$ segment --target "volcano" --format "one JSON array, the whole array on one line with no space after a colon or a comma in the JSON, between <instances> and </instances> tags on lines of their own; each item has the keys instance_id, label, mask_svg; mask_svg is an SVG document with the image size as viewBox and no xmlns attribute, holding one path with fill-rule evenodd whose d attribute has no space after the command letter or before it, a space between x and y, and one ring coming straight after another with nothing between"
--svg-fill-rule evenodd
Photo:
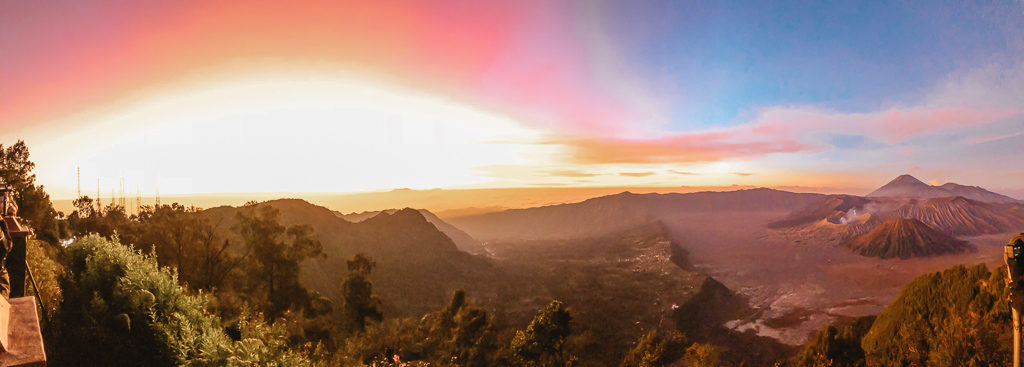
<instances>
[{"instance_id":1,"label":"volcano","mask_svg":"<svg viewBox=\"0 0 1024 367\"><path fill-rule=\"evenodd\" d=\"M992 192L978 186L969 186L952 183L947 183L940 186L933 186L925 183L910 175L903 174L885 185L868 194L867 197L890 197L913 198L931 198L954 197L958 196L977 201L992 203L1014 203L1019 202L1011 197Z\"/></svg>"},{"instance_id":2,"label":"volcano","mask_svg":"<svg viewBox=\"0 0 1024 367\"><path fill-rule=\"evenodd\" d=\"M917 219L907 218L892 218L879 225L869 232L853 239L846 244L851 250L863 256L885 258L897 258L905 259L915 257L922 257L963 252L972 249L969 244L932 228Z\"/></svg>"}]
</instances>

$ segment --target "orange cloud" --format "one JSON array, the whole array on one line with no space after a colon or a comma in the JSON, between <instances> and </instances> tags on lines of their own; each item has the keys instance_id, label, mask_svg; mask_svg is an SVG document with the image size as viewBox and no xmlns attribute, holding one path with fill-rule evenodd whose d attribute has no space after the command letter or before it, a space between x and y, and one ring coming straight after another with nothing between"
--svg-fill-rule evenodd
<instances>
[{"instance_id":1,"label":"orange cloud","mask_svg":"<svg viewBox=\"0 0 1024 367\"><path fill-rule=\"evenodd\" d=\"M732 158L750 158L772 153L787 153L804 152L814 150L814 146L787 139L763 139L751 141L736 141L737 134L733 132L714 132L712 133L678 134L662 138L648 139L634 139L568 138L549 142L566 146L570 153L570 160L576 163L587 164L622 163L708 162Z\"/></svg>"},{"instance_id":2,"label":"orange cloud","mask_svg":"<svg viewBox=\"0 0 1024 367\"><path fill-rule=\"evenodd\" d=\"M596 173L591 173L578 170L566 169L564 170L555 170L544 172L547 176L570 177L589 177L600 176Z\"/></svg>"},{"instance_id":3,"label":"orange cloud","mask_svg":"<svg viewBox=\"0 0 1024 367\"><path fill-rule=\"evenodd\" d=\"M688 171L670 170L668 171L671 173L682 175L697 175L697 173Z\"/></svg>"},{"instance_id":4,"label":"orange cloud","mask_svg":"<svg viewBox=\"0 0 1024 367\"><path fill-rule=\"evenodd\" d=\"M623 172L619 173L620 176L635 177L643 177L650 176L654 174L654 172Z\"/></svg>"}]
</instances>

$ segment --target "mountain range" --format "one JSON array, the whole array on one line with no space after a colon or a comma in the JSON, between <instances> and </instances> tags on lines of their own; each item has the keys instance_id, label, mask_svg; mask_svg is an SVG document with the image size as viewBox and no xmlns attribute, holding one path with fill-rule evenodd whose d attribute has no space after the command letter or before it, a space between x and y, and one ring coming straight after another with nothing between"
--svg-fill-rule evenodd
<instances>
[{"instance_id":1,"label":"mountain range","mask_svg":"<svg viewBox=\"0 0 1024 367\"><path fill-rule=\"evenodd\" d=\"M887 197L920 198L961 197L977 201L996 203L1017 203L1016 199L975 186L967 186L954 183L948 183L938 186L929 185L910 175L905 174L898 177L867 195L867 197Z\"/></svg>"}]
</instances>

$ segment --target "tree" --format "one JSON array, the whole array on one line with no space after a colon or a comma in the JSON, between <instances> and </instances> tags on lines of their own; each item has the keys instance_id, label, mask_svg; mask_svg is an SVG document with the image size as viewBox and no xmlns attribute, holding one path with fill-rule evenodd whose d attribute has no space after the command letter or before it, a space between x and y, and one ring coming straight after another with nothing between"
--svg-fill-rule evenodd
<instances>
[{"instance_id":1,"label":"tree","mask_svg":"<svg viewBox=\"0 0 1024 367\"><path fill-rule=\"evenodd\" d=\"M870 328L875 319L873 315L858 318L851 323L843 325L827 325L818 331L812 339L804 346L798 352L791 360L791 365L796 367L829 366L865 366L865 356L860 344L863 337Z\"/></svg>"},{"instance_id":2,"label":"tree","mask_svg":"<svg viewBox=\"0 0 1024 367\"><path fill-rule=\"evenodd\" d=\"M435 350L433 360L438 363L452 362L461 366L487 366L494 365L500 348L497 341L492 318L485 310L471 305L462 289L458 289L453 292L451 300L445 308L435 314L433 324L430 328L425 339L432 340L439 340L444 345L426 346Z\"/></svg>"},{"instance_id":3,"label":"tree","mask_svg":"<svg viewBox=\"0 0 1024 367\"><path fill-rule=\"evenodd\" d=\"M13 145L5 147L0 143L0 178L3 178L13 191L14 200L18 203L19 209L18 215L28 221L35 231L37 238L50 243L56 243L63 235L58 231L57 218L57 212L53 207L49 196L45 191L43 186L35 184L36 176L32 172L36 165L29 160L30 154L24 141L20 140Z\"/></svg>"},{"instance_id":4,"label":"tree","mask_svg":"<svg viewBox=\"0 0 1024 367\"><path fill-rule=\"evenodd\" d=\"M553 300L548 306L540 310L525 330L517 331L511 343L511 351L515 356L528 365L549 366L565 366L568 360L564 349L566 340L572 333L571 324L572 316L559 300Z\"/></svg>"},{"instance_id":5,"label":"tree","mask_svg":"<svg viewBox=\"0 0 1024 367\"><path fill-rule=\"evenodd\" d=\"M52 327L48 328L47 351L53 365L102 366L247 366L251 365L310 366L311 362L303 355L288 348L279 325L267 325L258 318L242 317L238 322L240 335L235 342L226 334L219 319L208 311L208 300L203 294L193 295L178 283L172 270L159 267L155 259L119 243L116 238L110 240L90 234L70 245L65 254L64 267L68 270L59 280L62 299Z\"/></svg>"},{"instance_id":6,"label":"tree","mask_svg":"<svg viewBox=\"0 0 1024 367\"><path fill-rule=\"evenodd\" d=\"M684 350L685 338L679 332L673 332L665 333L658 330L653 330L640 337L635 346L626 354L622 364L623 367L649 367L664 366L682 357Z\"/></svg>"},{"instance_id":7,"label":"tree","mask_svg":"<svg viewBox=\"0 0 1024 367\"><path fill-rule=\"evenodd\" d=\"M138 227L132 237L122 232L123 238L145 250L152 245L162 266L173 266L178 269L180 279L194 289L211 290L221 287L226 276L239 265L242 259L229 252L230 242L217 235L219 225L211 224L196 207L186 207L177 203L169 205L144 206L136 217Z\"/></svg>"},{"instance_id":8,"label":"tree","mask_svg":"<svg viewBox=\"0 0 1024 367\"><path fill-rule=\"evenodd\" d=\"M73 201L76 208L67 218L67 224L70 230L70 234L79 237L94 233L108 238L116 233L123 235L126 239L135 240L136 224L125 212L123 207L111 204L102 210L92 207L94 201L86 195Z\"/></svg>"},{"instance_id":9,"label":"tree","mask_svg":"<svg viewBox=\"0 0 1024 367\"><path fill-rule=\"evenodd\" d=\"M308 303L309 294L299 283L299 267L302 260L322 254L322 245L312 232L312 228L307 225L296 225L287 227L279 223L280 211L268 205L262 206L251 206L237 212L238 225L235 229L243 238L251 256L242 256L249 259L247 271L254 275L249 287L253 295L266 297L256 302L261 303L261 309L267 313L268 319L272 321L294 305L303 305Z\"/></svg>"},{"instance_id":10,"label":"tree","mask_svg":"<svg viewBox=\"0 0 1024 367\"><path fill-rule=\"evenodd\" d=\"M376 263L362 253L354 255L353 259L347 261L348 273L342 284L342 294L344 298L343 316L347 329L359 332L365 330L367 320L379 322L384 318L380 310L381 300L372 293L372 284L369 280L369 276Z\"/></svg>"}]
</instances>

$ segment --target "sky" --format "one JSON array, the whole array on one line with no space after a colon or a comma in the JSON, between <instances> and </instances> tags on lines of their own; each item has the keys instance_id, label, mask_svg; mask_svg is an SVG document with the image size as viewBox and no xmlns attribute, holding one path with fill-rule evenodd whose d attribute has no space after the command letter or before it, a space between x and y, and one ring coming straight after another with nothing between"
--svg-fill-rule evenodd
<instances>
[{"instance_id":1,"label":"sky","mask_svg":"<svg viewBox=\"0 0 1024 367\"><path fill-rule=\"evenodd\" d=\"M396 189L607 186L728 186L874 188L905 172L934 184L958 181L1024 197L1024 16L1023 1L930 2L607 1L210 1L160 2L80 1L0 1L0 144L27 141L39 180L56 199L76 197L79 175L83 194L106 196L124 180L127 192L178 194L238 192L352 192Z\"/></svg>"}]
</instances>

